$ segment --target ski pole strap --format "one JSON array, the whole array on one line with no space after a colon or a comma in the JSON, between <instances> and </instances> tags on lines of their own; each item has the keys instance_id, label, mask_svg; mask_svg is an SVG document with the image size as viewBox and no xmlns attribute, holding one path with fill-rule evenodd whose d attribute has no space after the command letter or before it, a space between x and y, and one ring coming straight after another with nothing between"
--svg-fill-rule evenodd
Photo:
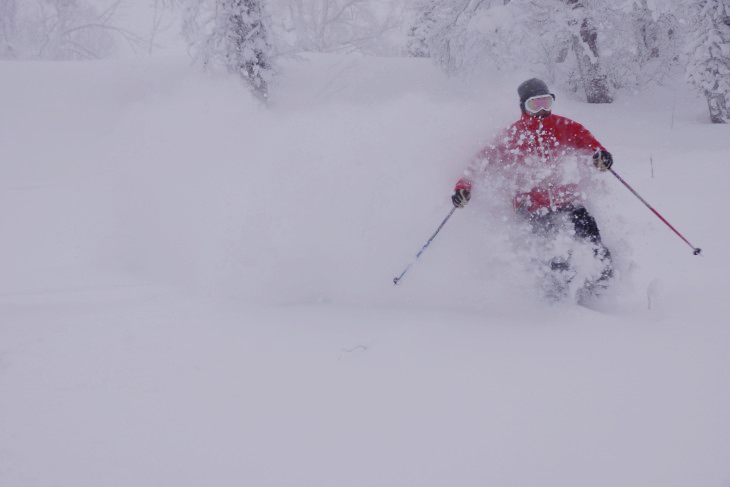
<instances>
[{"instance_id":1,"label":"ski pole strap","mask_svg":"<svg viewBox=\"0 0 730 487\"><path fill-rule=\"evenodd\" d=\"M643 198L622 178L612 169L610 168L607 170L612 173L625 187L645 205L664 223L678 236L688 245L693 249L693 255L700 255L701 249L692 245L683 235L679 232L656 210Z\"/></svg>"}]
</instances>

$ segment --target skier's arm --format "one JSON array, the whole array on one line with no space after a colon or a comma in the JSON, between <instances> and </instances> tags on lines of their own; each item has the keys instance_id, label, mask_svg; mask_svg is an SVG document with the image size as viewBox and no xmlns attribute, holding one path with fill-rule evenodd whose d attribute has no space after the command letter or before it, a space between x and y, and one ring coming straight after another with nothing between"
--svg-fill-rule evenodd
<instances>
[{"instance_id":1,"label":"skier's arm","mask_svg":"<svg viewBox=\"0 0 730 487\"><path fill-rule=\"evenodd\" d=\"M511 158L509 148L513 142L516 131L516 124L514 124L505 130L488 145L477 153L465 170L462 176L455 185L452 201L457 208L463 208L470 199L473 184L478 182L486 178L488 173L497 170Z\"/></svg>"},{"instance_id":2,"label":"skier's arm","mask_svg":"<svg viewBox=\"0 0 730 487\"><path fill-rule=\"evenodd\" d=\"M452 201L455 207L462 208L467 204L470 199L473 182L483 177L489 160L494 157L494 147L487 147L478 153L467 167L462 176L457 182L454 188L454 192L452 196Z\"/></svg>"},{"instance_id":3,"label":"skier's arm","mask_svg":"<svg viewBox=\"0 0 730 487\"><path fill-rule=\"evenodd\" d=\"M613 157L597 139L582 125L574 121L570 121L569 126L569 141L575 148L580 149L590 150L594 152L593 157L593 164L601 171L605 171L611 168L613 164Z\"/></svg>"},{"instance_id":4,"label":"skier's arm","mask_svg":"<svg viewBox=\"0 0 730 487\"><path fill-rule=\"evenodd\" d=\"M581 149L593 151L600 150L605 150L605 148L584 126L577 122L567 119L567 125L566 129L567 135L567 140L570 145L577 149Z\"/></svg>"}]
</instances>

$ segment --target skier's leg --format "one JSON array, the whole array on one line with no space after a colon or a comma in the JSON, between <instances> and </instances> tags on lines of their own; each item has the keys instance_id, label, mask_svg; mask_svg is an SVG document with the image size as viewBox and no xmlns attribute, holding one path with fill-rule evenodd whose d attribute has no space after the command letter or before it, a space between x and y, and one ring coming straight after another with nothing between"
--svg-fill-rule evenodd
<instances>
[{"instance_id":1,"label":"skier's leg","mask_svg":"<svg viewBox=\"0 0 730 487\"><path fill-rule=\"evenodd\" d=\"M519 214L529 222L531 227L532 233L538 235L545 237L554 232L556 224L555 219L555 215L553 212L539 213L530 213L526 211L520 211Z\"/></svg>"},{"instance_id":2,"label":"skier's leg","mask_svg":"<svg viewBox=\"0 0 730 487\"><path fill-rule=\"evenodd\" d=\"M600 289L604 289L608 286L608 282L613 275L613 270L611 254L607 247L602 243L599 230L595 220L584 207L576 207L570 211L570 219L574 226L576 238L590 242L593 247L594 256L601 262L603 266L599 275L591 281L586 283L586 288L592 291Z\"/></svg>"},{"instance_id":3,"label":"skier's leg","mask_svg":"<svg viewBox=\"0 0 730 487\"><path fill-rule=\"evenodd\" d=\"M573 227L564 211L545 211L530 213L525 211L521 213L530 226L528 240L532 242L532 256L536 265L536 276L538 288L541 292L544 298L551 302L560 302L568 296L569 286L575 274L570 262L570 248L564 244L566 238L570 240L567 230Z\"/></svg>"},{"instance_id":4,"label":"skier's leg","mask_svg":"<svg viewBox=\"0 0 730 487\"><path fill-rule=\"evenodd\" d=\"M527 215L528 221L530 222L533 234L537 235L547 243L555 240L560 233L565 230L565 220L563 211L550 211L543 213L535 213ZM549 264L552 271L566 271L570 269L569 259L569 255L551 256Z\"/></svg>"},{"instance_id":5,"label":"skier's leg","mask_svg":"<svg viewBox=\"0 0 730 487\"><path fill-rule=\"evenodd\" d=\"M599 230L595 220L584 207L575 207L570 213L570 218L574 225L576 238L586 239L595 244L600 244L601 239Z\"/></svg>"}]
</instances>

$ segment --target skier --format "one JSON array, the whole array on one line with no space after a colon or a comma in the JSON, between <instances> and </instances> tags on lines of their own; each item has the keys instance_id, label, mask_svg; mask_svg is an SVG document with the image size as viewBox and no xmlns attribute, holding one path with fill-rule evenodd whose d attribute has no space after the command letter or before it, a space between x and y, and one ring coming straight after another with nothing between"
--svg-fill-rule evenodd
<instances>
[{"instance_id":1,"label":"skier","mask_svg":"<svg viewBox=\"0 0 730 487\"><path fill-rule=\"evenodd\" d=\"M530 223L531 232L546 238L562 232L590 246L594 259L598 261L598 272L584 282L579 296L599 295L613 275L610 251L603 245L596 222L583 205L584 195L576 179L575 161L591 160L598 170L605 171L612 167L613 161L611 154L580 123L551 113L555 98L544 81L533 77L517 87L522 114L520 119L509 127L491 144L481 151L455 186L452 201L455 207L462 208L469 202L473 185L488 179L504 178L515 211ZM569 255L565 257L554 256L546 263L548 275L563 281L563 292L576 273Z\"/></svg>"}]
</instances>

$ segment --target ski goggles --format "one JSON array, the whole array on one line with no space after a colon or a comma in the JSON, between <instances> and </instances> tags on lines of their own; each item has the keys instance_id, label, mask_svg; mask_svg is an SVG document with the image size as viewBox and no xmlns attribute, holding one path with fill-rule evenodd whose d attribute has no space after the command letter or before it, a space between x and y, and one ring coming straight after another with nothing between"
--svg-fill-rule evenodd
<instances>
[{"instance_id":1,"label":"ski goggles","mask_svg":"<svg viewBox=\"0 0 730 487\"><path fill-rule=\"evenodd\" d=\"M535 114L541 111L551 111L552 106L554 101L554 96L550 94L542 95L536 96L529 98L525 101L524 106L526 111L531 114Z\"/></svg>"}]
</instances>

